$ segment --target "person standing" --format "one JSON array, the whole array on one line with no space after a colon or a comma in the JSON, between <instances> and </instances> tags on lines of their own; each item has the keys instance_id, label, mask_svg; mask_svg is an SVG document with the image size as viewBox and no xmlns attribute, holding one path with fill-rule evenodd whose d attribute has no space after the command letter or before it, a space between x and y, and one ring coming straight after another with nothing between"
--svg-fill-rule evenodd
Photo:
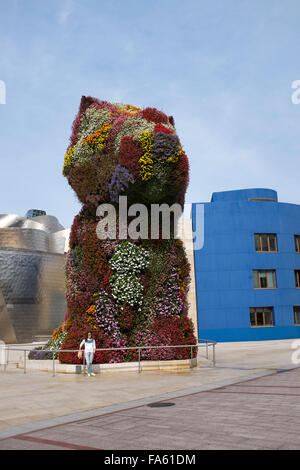
<instances>
[{"instance_id":1,"label":"person standing","mask_svg":"<svg viewBox=\"0 0 300 470\"><path fill-rule=\"evenodd\" d=\"M84 355L85 357L86 363L88 367L88 376L95 376L95 375L92 371L92 366L94 354L96 350L96 345L95 341L92 337L92 333L88 331L87 339L83 339L80 345L80 351L84 345L85 347Z\"/></svg>"}]
</instances>

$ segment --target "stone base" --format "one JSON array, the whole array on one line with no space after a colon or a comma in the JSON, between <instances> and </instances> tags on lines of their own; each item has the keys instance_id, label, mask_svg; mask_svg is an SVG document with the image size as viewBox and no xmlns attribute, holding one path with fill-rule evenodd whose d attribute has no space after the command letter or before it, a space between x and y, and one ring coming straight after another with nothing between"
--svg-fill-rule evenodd
<instances>
[{"instance_id":1,"label":"stone base","mask_svg":"<svg viewBox=\"0 0 300 470\"><path fill-rule=\"evenodd\" d=\"M140 361L140 371L166 370L164 371L173 370L180 370L193 368L197 366L197 358L192 359L161 361ZM109 372L120 372L139 371L139 366L138 362L122 362L124 363L101 364L93 364L93 372L97 374ZM26 370L32 370L49 372L53 372L53 360L26 360ZM83 373L84 365L70 364L62 364L57 360L55 360L55 373L79 374ZM24 369L24 362L18 363L17 368ZM87 372L87 368L85 365L85 372Z\"/></svg>"}]
</instances>

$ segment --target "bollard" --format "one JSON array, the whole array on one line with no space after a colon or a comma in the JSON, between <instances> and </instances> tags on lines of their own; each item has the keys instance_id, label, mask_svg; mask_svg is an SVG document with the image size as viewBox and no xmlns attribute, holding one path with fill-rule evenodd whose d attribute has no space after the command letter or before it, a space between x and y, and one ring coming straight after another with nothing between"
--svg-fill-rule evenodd
<instances>
[{"instance_id":1,"label":"bollard","mask_svg":"<svg viewBox=\"0 0 300 470\"><path fill-rule=\"evenodd\" d=\"M24 350L24 374L26 374L26 350Z\"/></svg>"}]
</instances>

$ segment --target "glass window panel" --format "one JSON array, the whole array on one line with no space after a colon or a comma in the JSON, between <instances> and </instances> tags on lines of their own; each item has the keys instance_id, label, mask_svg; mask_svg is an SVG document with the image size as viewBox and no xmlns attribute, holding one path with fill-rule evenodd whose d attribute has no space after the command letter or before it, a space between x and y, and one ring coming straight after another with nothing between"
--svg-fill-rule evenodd
<instances>
[{"instance_id":1,"label":"glass window panel","mask_svg":"<svg viewBox=\"0 0 300 470\"><path fill-rule=\"evenodd\" d=\"M295 271L295 279L296 287L300 287L300 282L299 284L300 275L299 277L300 272L299 271Z\"/></svg>"},{"instance_id":2,"label":"glass window panel","mask_svg":"<svg viewBox=\"0 0 300 470\"><path fill-rule=\"evenodd\" d=\"M253 282L254 288L259 288L259 284L258 271L255 271L254 269L253 274Z\"/></svg>"},{"instance_id":3,"label":"glass window panel","mask_svg":"<svg viewBox=\"0 0 300 470\"><path fill-rule=\"evenodd\" d=\"M275 288L275 273L273 271L269 271L267 272L268 282L268 287L271 288Z\"/></svg>"},{"instance_id":4,"label":"glass window panel","mask_svg":"<svg viewBox=\"0 0 300 470\"><path fill-rule=\"evenodd\" d=\"M255 244L255 250L258 251L271 252L269 251L276 252L277 250L277 241L276 234L254 234Z\"/></svg>"},{"instance_id":5,"label":"glass window panel","mask_svg":"<svg viewBox=\"0 0 300 470\"><path fill-rule=\"evenodd\" d=\"M300 307L296 307L294 308L295 316L295 324L300 325Z\"/></svg>"},{"instance_id":6,"label":"glass window panel","mask_svg":"<svg viewBox=\"0 0 300 470\"><path fill-rule=\"evenodd\" d=\"M271 325L273 324L272 315L272 310L268 309L264 309L265 319L265 324L267 325Z\"/></svg>"},{"instance_id":7,"label":"glass window panel","mask_svg":"<svg viewBox=\"0 0 300 470\"><path fill-rule=\"evenodd\" d=\"M260 280L260 287L262 288L266 288L268 287L267 280L267 273L263 271L262 270L259 274Z\"/></svg>"},{"instance_id":8,"label":"glass window panel","mask_svg":"<svg viewBox=\"0 0 300 470\"><path fill-rule=\"evenodd\" d=\"M251 327L255 327L272 326L274 325L273 316L273 307L252 307L248 310L250 310L250 321ZM299 307L299 311L300 313L300 309Z\"/></svg>"},{"instance_id":9,"label":"glass window panel","mask_svg":"<svg viewBox=\"0 0 300 470\"><path fill-rule=\"evenodd\" d=\"M256 315L257 319L257 326L262 326L264 325L263 318L263 312L261 311L262 312L257 311Z\"/></svg>"},{"instance_id":10,"label":"glass window panel","mask_svg":"<svg viewBox=\"0 0 300 470\"><path fill-rule=\"evenodd\" d=\"M257 234L254 235L255 239L255 250L257 251L261 251L260 240L260 236Z\"/></svg>"},{"instance_id":11,"label":"glass window panel","mask_svg":"<svg viewBox=\"0 0 300 470\"><path fill-rule=\"evenodd\" d=\"M261 235L262 247L262 251L269 251L268 242L268 236L266 235Z\"/></svg>"},{"instance_id":12,"label":"glass window panel","mask_svg":"<svg viewBox=\"0 0 300 470\"><path fill-rule=\"evenodd\" d=\"M300 324L299 322L300 318L300 307L298 306L294 306L294 321L296 325L299 324Z\"/></svg>"},{"instance_id":13,"label":"glass window panel","mask_svg":"<svg viewBox=\"0 0 300 470\"><path fill-rule=\"evenodd\" d=\"M275 271L273 270L253 270L253 284L254 288L276 288L276 284Z\"/></svg>"},{"instance_id":14,"label":"glass window panel","mask_svg":"<svg viewBox=\"0 0 300 470\"><path fill-rule=\"evenodd\" d=\"M250 309L250 321L251 326L255 326L256 324L255 319L255 315L254 311L251 311L253 309Z\"/></svg>"},{"instance_id":15,"label":"glass window panel","mask_svg":"<svg viewBox=\"0 0 300 470\"><path fill-rule=\"evenodd\" d=\"M295 234L294 240L295 238L295 248L296 252L300 252L300 236L296 235Z\"/></svg>"},{"instance_id":16,"label":"glass window panel","mask_svg":"<svg viewBox=\"0 0 300 470\"><path fill-rule=\"evenodd\" d=\"M270 251L277 251L276 240L276 235L270 235L269 237Z\"/></svg>"}]
</instances>

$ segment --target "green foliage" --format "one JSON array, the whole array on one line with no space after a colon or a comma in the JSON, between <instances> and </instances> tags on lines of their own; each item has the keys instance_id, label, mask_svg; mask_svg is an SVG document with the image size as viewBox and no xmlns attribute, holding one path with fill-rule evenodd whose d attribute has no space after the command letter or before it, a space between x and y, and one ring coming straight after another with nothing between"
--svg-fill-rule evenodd
<instances>
[{"instance_id":1,"label":"green foliage","mask_svg":"<svg viewBox=\"0 0 300 470\"><path fill-rule=\"evenodd\" d=\"M83 248L80 246L76 246L73 251L73 257L76 271L79 273L81 272L82 268L83 257L84 255Z\"/></svg>"}]
</instances>

